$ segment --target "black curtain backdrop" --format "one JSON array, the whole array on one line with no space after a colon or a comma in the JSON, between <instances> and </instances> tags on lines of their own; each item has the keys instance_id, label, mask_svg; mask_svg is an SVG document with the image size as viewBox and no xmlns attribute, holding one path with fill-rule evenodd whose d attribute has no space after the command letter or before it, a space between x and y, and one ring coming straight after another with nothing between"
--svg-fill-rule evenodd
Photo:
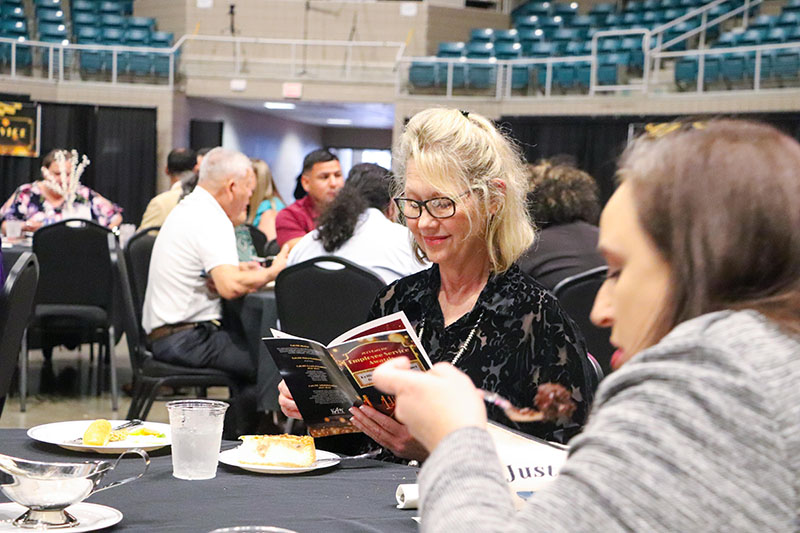
<instances>
[{"instance_id":1,"label":"black curtain backdrop","mask_svg":"<svg viewBox=\"0 0 800 533\"><path fill-rule=\"evenodd\" d=\"M0 157L0 201L5 202L19 185L40 179L41 157L54 148L74 148L81 154L86 154L91 163L82 176L81 182L124 208L124 222L138 224L149 200L156 193L156 109L104 107L68 104L41 103L41 128L40 159L5 156Z\"/></svg>"},{"instance_id":2,"label":"black curtain backdrop","mask_svg":"<svg viewBox=\"0 0 800 533\"><path fill-rule=\"evenodd\" d=\"M577 166L591 174L598 181L602 204L606 202L615 189L615 171L617 159L627 144L630 124L642 124L675 120L676 116L644 116L597 116L593 117L569 116L514 116L502 117L499 124L517 140L527 160L531 163L543 158L565 155L574 158ZM734 117L769 122L800 141L800 113L781 113L776 114L741 114Z\"/></svg>"}]
</instances>

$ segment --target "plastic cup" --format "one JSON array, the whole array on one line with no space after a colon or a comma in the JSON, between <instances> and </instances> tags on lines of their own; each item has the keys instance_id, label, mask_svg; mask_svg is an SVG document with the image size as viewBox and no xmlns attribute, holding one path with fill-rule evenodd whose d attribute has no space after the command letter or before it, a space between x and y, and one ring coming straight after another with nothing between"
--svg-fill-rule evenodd
<instances>
[{"instance_id":1,"label":"plastic cup","mask_svg":"<svg viewBox=\"0 0 800 533\"><path fill-rule=\"evenodd\" d=\"M195 399L197 400L180 400L168 402L166 406L169 414L171 438L171 451L174 477L186 480L201 480L214 478L216 474L223 430L224 416L229 404L219 401Z\"/></svg>"},{"instance_id":2,"label":"plastic cup","mask_svg":"<svg viewBox=\"0 0 800 533\"><path fill-rule=\"evenodd\" d=\"M10 239L16 239L21 238L24 222L20 220L5 220L6 232L6 236Z\"/></svg>"}]
</instances>

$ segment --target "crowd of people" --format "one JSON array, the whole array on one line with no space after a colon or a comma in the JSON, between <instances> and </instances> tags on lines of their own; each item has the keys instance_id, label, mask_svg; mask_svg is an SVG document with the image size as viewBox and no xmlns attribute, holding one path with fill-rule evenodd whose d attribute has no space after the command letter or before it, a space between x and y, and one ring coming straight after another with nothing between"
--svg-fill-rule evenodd
<instances>
[{"instance_id":1,"label":"crowd of people","mask_svg":"<svg viewBox=\"0 0 800 533\"><path fill-rule=\"evenodd\" d=\"M306 195L286 206L265 162L222 147L199 153L183 149L170 152L166 171L172 187L151 201L139 228L160 228L152 253L142 324L157 360L226 371L254 396L265 392L243 335L225 322L220 301L238 298L273 282L284 267L325 255L338 255L372 271L386 283L364 321L403 310L435 366L428 373L412 372L403 358L387 362L374 373L375 386L397 397L393 418L365 405L351 408L351 423L364 434L358 445L384 448L383 459L424 462L420 477L423 530L448 532L462 526L489 531L796 530L800 461L800 245L800 143L768 125L732 120L680 123L646 132L625 149L618 166L619 186L600 214L597 186L592 177L571 165L547 161L528 166L514 143L483 115L452 109L428 109L410 118L394 151L395 173L370 163L354 165L345 179L338 157L328 149L313 150L304 159L297 189ZM516 512L486 427L488 419L532 435L570 445L569 457L557 480ZM597 295L591 317L596 326L610 328L617 370L599 384L580 331L550 291L564 278L607 264L608 276ZM27 231L62 220L70 168L62 163L69 152L57 150L44 157L42 180L20 187L0 210L3 221L23 220ZM517 406L529 406L544 383L562 387L574 408L547 421L512 423L500 407L484 404L479 389L500 394ZM92 219L109 226L121 223L121 208L81 185L74 200L87 205ZM248 226L281 249L268 266L250 259L265 250L242 253L242 241L252 248ZM279 403L286 417L303 418L285 384L279 384Z\"/></svg>"}]
</instances>

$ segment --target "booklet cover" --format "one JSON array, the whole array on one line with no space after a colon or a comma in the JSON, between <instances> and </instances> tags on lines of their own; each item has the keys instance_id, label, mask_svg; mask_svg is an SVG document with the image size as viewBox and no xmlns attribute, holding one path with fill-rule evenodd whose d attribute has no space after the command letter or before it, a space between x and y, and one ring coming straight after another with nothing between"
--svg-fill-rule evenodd
<instances>
[{"instance_id":1,"label":"booklet cover","mask_svg":"<svg viewBox=\"0 0 800 533\"><path fill-rule=\"evenodd\" d=\"M389 359L404 356L410 360L412 369L426 370L431 367L430 361L403 311L371 321L345 332L326 346L313 340L299 338L272 329L273 337L262 339L287 385L312 436L319 437L360 431L350 423L350 407L366 404L391 417L394 410L394 398L377 390L372 384L372 375L375 368Z\"/></svg>"}]
</instances>

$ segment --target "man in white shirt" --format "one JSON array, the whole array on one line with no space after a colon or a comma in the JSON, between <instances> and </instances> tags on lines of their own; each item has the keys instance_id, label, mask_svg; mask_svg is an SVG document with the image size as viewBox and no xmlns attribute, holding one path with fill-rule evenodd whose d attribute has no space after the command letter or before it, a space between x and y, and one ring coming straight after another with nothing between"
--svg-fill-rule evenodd
<instances>
[{"instance_id":1,"label":"man in white shirt","mask_svg":"<svg viewBox=\"0 0 800 533\"><path fill-rule=\"evenodd\" d=\"M161 361L200 368L213 368L226 371L246 385L255 381L257 362L250 356L245 338L221 324L222 312L221 299L233 299L257 290L275 278L285 265L288 249L282 250L270 267L265 268L255 263L239 263L234 228L245 220L249 199L255 186L255 177L250 160L241 153L216 147L202 160L197 187L171 211L156 239L152 254L143 312L143 324L155 358Z\"/></svg>"}]
</instances>

